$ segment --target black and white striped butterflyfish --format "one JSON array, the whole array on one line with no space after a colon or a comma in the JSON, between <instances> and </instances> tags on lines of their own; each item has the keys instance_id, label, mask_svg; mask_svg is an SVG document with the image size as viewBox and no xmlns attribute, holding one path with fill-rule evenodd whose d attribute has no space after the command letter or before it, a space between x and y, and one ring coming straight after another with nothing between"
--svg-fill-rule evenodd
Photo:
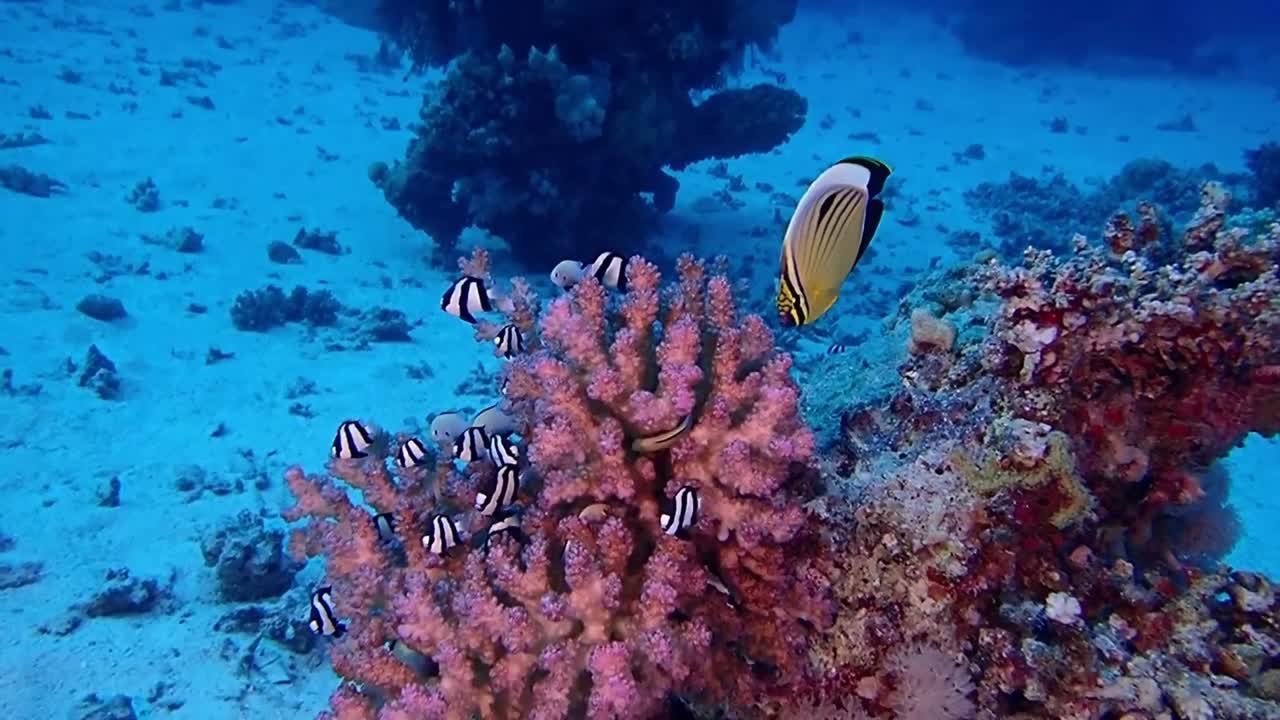
<instances>
[{"instance_id":1,"label":"black and white striped butterflyfish","mask_svg":"<svg viewBox=\"0 0 1280 720\"><path fill-rule=\"evenodd\" d=\"M514 465L502 465L498 470L493 480L485 484L476 495L475 502L475 509L485 516L492 516L515 501L519 486L518 468Z\"/></svg>"},{"instance_id":2,"label":"black and white striped butterflyfish","mask_svg":"<svg viewBox=\"0 0 1280 720\"><path fill-rule=\"evenodd\" d=\"M520 447L503 435L491 435L488 442L488 452L490 460L499 467L518 464L520 459Z\"/></svg>"},{"instance_id":3,"label":"black and white striped butterflyfish","mask_svg":"<svg viewBox=\"0 0 1280 720\"><path fill-rule=\"evenodd\" d=\"M420 467L426 464L428 454L425 446L418 438L407 438L400 446L396 455L396 464L401 468L406 469Z\"/></svg>"},{"instance_id":4,"label":"black and white striped butterflyfish","mask_svg":"<svg viewBox=\"0 0 1280 720\"><path fill-rule=\"evenodd\" d=\"M491 312L496 309L503 312L510 312L515 308L511 299L491 288L487 287L484 280L470 275L465 275L452 283L441 297L441 308L447 313L473 324L477 322L476 314Z\"/></svg>"},{"instance_id":5,"label":"black and white striped butterflyfish","mask_svg":"<svg viewBox=\"0 0 1280 720\"><path fill-rule=\"evenodd\" d=\"M847 349L847 347L844 343L834 342L828 348L825 354L831 355L844 353Z\"/></svg>"},{"instance_id":6,"label":"black and white striped butterflyfish","mask_svg":"<svg viewBox=\"0 0 1280 720\"><path fill-rule=\"evenodd\" d=\"M368 457L368 449L373 445L373 436L363 424L355 420L348 420L341 423L335 435L331 449L331 457L346 460Z\"/></svg>"},{"instance_id":7,"label":"black and white striped butterflyfish","mask_svg":"<svg viewBox=\"0 0 1280 720\"><path fill-rule=\"evenodd\" d=\"M824 171L810 185L798 203L785 232L781 254L780 284L776 302L780 322L785 326L796 327L813 323L833 306L839 295L840 287L869 246L883 215L884 203L878 197L892 171L884 162L870 157L857 156L844 159Z\"/></svg>"},{"instance_id":8,"label":"black and white striped butterflyfish","mask_svg":"<svg viewBox=\"0 0 1280 720\"><path fill-rule=\"evenodd\" d=\"M380 513L373 516L373 524L380 540L384 542L390 542L396 540L396 527L393 513Z\"/></svg>"},{"instance_id":9,"label":"black and white striped butterflyfish","mask_svg":"<svg viewBox=\"0 0 1280 720\"><path fill-rule=\"evenodd\" d=\"M346 631L346 625L337 619L333 610L330 585L319 588L312 593L310 603L310 616L308 625L313 632L319 635L336 638L342 636Z\"/></svg>"},{"instance_id":10,"label":"black and white striped butterflyfish","mask_svg":"<svg viewBox=\"0 0 1280 720\"><path fill-rule=\"evenodd\" d=\"M454 439L453 453L454 457L468 463L476 461L488 455L488 435L482 427L471 426Z\"/></svg>"},{"instance_id":11,"label":"black and white striped butterflyfish","mask_svg":"<svg viewBox=\"0 0 1280 720\"><path fill-rule=\"evenodd\" d=\"M515 324L507 324L501 328L493 341L502 357L509 359L525 352L523 334Z\"/></svg>"},{"instance_id":12,"label":"black and white striped butterflyfish","mask_svg":"<svg viewBox=\"0 0 1280 720\"><path fill-rule=\"evenodd\" d=\"M679 536L681 532L695 524L697 520L701 502L697 492L693 487L685 486L679 489L673 498L671 511L660 514L660 524L664 533L674 536Z\"/></svg>"},{"instance_id":13,"label":"black and white striped butterflyfish","mask_svg":"<svg viewBox=\"0 0 1280 720\"><path fill-rule=\"evenodd\" d=\"M627 278L626 273L630 258L611 252L603 252L595 259L590 268L590 274L598 280L603 286L623 292L627 291Z\"/></svg>"},{"instance_id":14,"label":"black and white striped butterflyfish","mask_svg":"<svg viewBox=\"0 0 1280 720\"><path fill-rule=\"evenodd\" d=\"M431 517L429 534L423 536L421 540L425 549L434 554L441 555L460 542L460 536L456 524L449 516L442 514L437 514Z\"/></svg>"}]
</instances>

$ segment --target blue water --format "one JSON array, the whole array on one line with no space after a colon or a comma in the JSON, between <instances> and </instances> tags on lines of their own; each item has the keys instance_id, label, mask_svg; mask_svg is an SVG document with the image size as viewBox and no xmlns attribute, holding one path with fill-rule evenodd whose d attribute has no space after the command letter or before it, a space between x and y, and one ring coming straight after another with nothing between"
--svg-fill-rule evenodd
<instances>
[{"instance_id":1,"label":"blue water","mask_svg":"<svg viewBox=\"0 0 1280 720\"><path fill-rule=\"evenodd\" d=\"M626 71L605 81L590 56L592 41L563 38L561 56L584 79L574 91L582 106L542 110L573 124L583 140L659 137L613 154L557 150L530 158L546 129L520 123L506 131L523 139L481 164L466 141L431 150L449 165L421 215L398 211L375 180L403 160L429 98L446 75L431 61L414 72L413 55L379 32L381 18L361 2L0 1L0 702L13 717L310 718L325 707L336 680L315 640L283 630L291 618L305 621L307 593L323 575L317 562L292 577L258 577L247 596L228 599L218 529L241 523L264 551L281 544L279 511L290 501L280 477L288 464L320 468L341 418L374 414L394 429L425 431L428 415L451 408L478 409L489 402L479 380L499 361L473 350L471 329L437 310L455 258L474 247L489 247L503 275L526 274L550 293L550 267L565 257L589 257L599 249L626 249L669 264L679 253L727 254L734 275L747 281L741 304L771 317L782 226L806 183L838 158L859 153L885 158L895 167L889 215L835 309L817 324L779 340L794 353L802 386L833 343L859 346L881 341L885 318L932 268L971 262L985 248L1013 255L1031 227L1046 244L1064 243L1076 231L1096 238L1112 201L1157 198L1193 211L1198 189L1169 180L1222 178L1246 205L1257 175L1245 152L1280 139L1279 13L1265 2L1203 4L1133 1L1032 11L1022 2L760 3L748 21L762 24L722 65L717 55L690 72L697 89L683 95L699 104L718 91L768 83L804 99L794 132L758 127L787 121L739 111L720 119L724 126L663 136L661 112L620 130L592 114L591 101L624 92ZM1270 470L1280 458L1277 443L1254 435L1224 461L1242 531L1226 562L1280 577L1271 524L1279 509ZM1001 211L974 199L974 188L1007 183L1012 172L1048 184L1057 174L1072 207L1018 210L1017 228L1000 235ZM540 44L553 35L510 17L499 32L468 23L418 60L474 46L496 48L508 36ZM295 316L248 320L240 294L269 286L305 286L313 297ZM1166 162L1153 182L1107 186L1128 162ZM250 605L269 608L258 634L230 631ZM485 136L469 117L459 135L480 143ZM530 180L527 164L545 166L547 178ZM266 333L236 328L242 323L273 323ZM727 146L752 153L709 158Z\"/></svg>"}]
</instances>

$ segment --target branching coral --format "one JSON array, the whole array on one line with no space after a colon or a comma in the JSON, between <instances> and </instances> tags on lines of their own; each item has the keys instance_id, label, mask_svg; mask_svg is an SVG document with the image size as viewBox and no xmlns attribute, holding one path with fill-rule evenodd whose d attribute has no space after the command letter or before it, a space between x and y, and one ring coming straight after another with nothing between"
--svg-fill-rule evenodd
<instances>
[{"instance_id":1,"label":"branching coral","mask_svg":"<svg viewBox=\"0 0 1280 720\"><path fill-rule=\"evenodd\" d=\"M550 303L539 319L527 284L513 282L514 311L505 319L524 330L530 353L511 359L504 372L505 407L526 444L528 466L521 471L522 537L486 536L490 519L468 510L478 488L497 470L490 461L471 462L461 474L446 461L389 473L385 448L362 459L331 461L330 473L361 492L368 511L349 500L342 484L292 468L287 482L299 501L285 517L309 522L295 532L291 548L299 555L323 555L336 609L351 629L330 647L333 668L348 681L332 699L335 717L395 719L411 717L644 718L659 716L670 693L743 706L807 676L809 638L831 624L834 610L815 523L801 504L813 495L813 435L800 419L789 357L776 353L770 333L759 316L738 317L727 280L687 257L680 261L679 282L663 296L658 268L635 256L627 267L629 289L619 301L592 278ZM473 540L434 556L419 542L436 512L450 515ZM680 489L694 489L701 505L693 525L673 535L659 521ZM369 512L393 513L400 544L381 543ZM635 441L682 425L686 417L690 429L659 450ZM487 258L480 252L464 265L468 276L488 278ZM499 327L480 322L478 339L491 340ZM388 639L398 643L399 654L383 647Z\"/></svg>"}]
</instances>

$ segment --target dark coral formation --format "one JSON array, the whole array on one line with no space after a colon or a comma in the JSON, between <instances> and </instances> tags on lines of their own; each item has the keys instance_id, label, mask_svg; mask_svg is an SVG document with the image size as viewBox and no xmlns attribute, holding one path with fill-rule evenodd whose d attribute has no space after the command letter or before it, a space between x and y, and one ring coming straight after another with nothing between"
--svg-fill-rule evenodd
<instances>
[{"instance_id":1,"label":"dark coral formation","mask_svg":"<svg viewBox=\"0 0 1280 720\"><path fill-rule=\"evenodd\" d=\"M242 511L233 521L226 522L202 543L201 549L206 565L215 569L218 591L223 599L231 601L255 601L279 596L288 590L299 567L284 553L284 532L280 530L268 530L261 517Z\"/></svg>"},{"instance_id":2,"label":"dark coral formation","mask_svg":"<svg viewBox=\"0 0 1280 720\"><path fill-rule=\"evenodd\" d=\"M1154 203L1179 222L1187 222L1199 206L1198 179L1219 180L1242 188L1246 180L1240 176L1224 174L1211 164L1192 170L1178 168L1164 160L1145 158L1129 162L1113 177L1090 189L1082 189L1060 173L1038 178L1012 172L1004 182L985 182L965 192L965 200L976 214L990 222L1001 252L1007 258L1017 258L1027 246L1059 251L1068 249L1062 228L1088 228L1101 226L1114 208L1140 201Z\"/></svg>"},{"instance_id":3,"label":"dark coral formation","mask_svg":"<svg viewBox=\"0 0 1280 720\"><path fill-rule=\"evenodd\" d=\"M1213 464L1252 431L1270 435L1280 429L1280 284L1276 269L1280 225L1261 231L1227 227L1227 193L1211 182L1202 190L1200 210L1178 238L1163 238L1154 208L1111 218L1098 244L1077 235L1067 256L1029 250L1020 264L993 263L940 275L904 304L897 324L912 337L896 385L845 413L835 466L847 479L836 485L857 502L829 498L828 511L843 545L838 593L846 608L818 654L830 670L810 688L813 701L844 704L843 718L892 709L898 717L1141 718L1280 718L1271 670L1280 662L1280 604L1268 580L1219 565L1238 528L1223 504L1226 478ZM839 396L838 385L815 388Z\"/></svg>"},{"instance_id":4,"label":"dark coral formation","mask_svg":"<svg viewBox=\"0 0 1280 720\"><path fill-rule=\"evenodd\" d=\"M1267 142L1258 147L1245 152L1246 164L1252 174L1253 204L1258 208L1274 208L1280 205L1280 142Z\"/></svg>"},{"instance_id":5,"label":"dark coral formation","mask_svg":"<svg viewBox=\"0 0 1280 720\"><path fill-rule=\"evenodd\" d=\"M624 252L636 248L659 214L671 209L679 183L663 167L680 168L696 160L764 151L777 145L802 126L808 103L793 91L767 85L719 91L696 105L689 94L722 86L724 66L738 60L747 44L768 42L794 12L794 2L743 1L622 3L488 1L484 2L388 2L383 3L383 13L418 66L456 60L437 91L424 100L421 126L404 159L391 167L376 162L369 175L405 219L430 234L447 256L462 229L472 223L509 241L515 254L535 266L606 249Z\"/></svg>"},{"instance_id":6,"label":"dark coral formation","mask_svg":"<svg viewBox=\"0 0 1280 720\"><path fill-rule=\"evenodd\" d=\"M342 306L329 290L311 291L298 285L288 294L275 285L269 285L261 289L243 292L237 296L230 313L233 324L238 330L262 332L293 322L303 322L310 326L330 326L336 323L338 314L342 310Z\"/></svg>"},{"instance_id":7,"label":"dark coral formation","mask_svg":"<svg viewBox=\"0 0 1280 720\"><path fill-rule=\"evenodd\" d=\"M1021 0L957 0L935 6L968 52L1014 66L1053 64L1081 65L1122 58L1158 62L1185 72L1210 73L1234 66L1234 56L1209 49L1210 40L1224 29L1221 23L1205 23L1201 6L1196 3L1161 0L1122 0L1085 7L1070 3L1028 3ZM1245 0L1225 0L1240 15L1256 16L1260 11ZM1229 17L1233 11L1217 6L1214 17ZM1243 25L1236 27L1237 33L1246 29Z\"/></svg>"}]
</instances>

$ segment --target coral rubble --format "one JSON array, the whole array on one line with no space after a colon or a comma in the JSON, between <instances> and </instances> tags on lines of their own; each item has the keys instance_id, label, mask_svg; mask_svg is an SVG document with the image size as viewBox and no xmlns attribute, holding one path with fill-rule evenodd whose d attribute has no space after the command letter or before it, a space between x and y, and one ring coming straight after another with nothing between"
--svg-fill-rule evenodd
<instances>
[{"instance_id":1,"label":"coral rubble","mask_svg":"<svg viewBox=\"0 0 1280 720\"><path fill-rule=\"evenodd\" d=\"M421 125L402 163L375 163L369 175L405 219L430 234L444 256L450 255L461 229L473 224L504 238L530 266L552 265L565 257L585 257L604 250L634 251L659 214L672 208L679 182L663 168L679 169L697 160L770 150L802 126L808 103L794 91L770 85L721 90L723 68L740 59L747 44L766 43L794 13L795 1L610 3L527 3L511 0L480 3L435 1L383 3L383 11L397 38L419 65L452 62L440 86L424 100ZM719 89L695 105L690 93Z\"/></svg>"}]
</instances>

